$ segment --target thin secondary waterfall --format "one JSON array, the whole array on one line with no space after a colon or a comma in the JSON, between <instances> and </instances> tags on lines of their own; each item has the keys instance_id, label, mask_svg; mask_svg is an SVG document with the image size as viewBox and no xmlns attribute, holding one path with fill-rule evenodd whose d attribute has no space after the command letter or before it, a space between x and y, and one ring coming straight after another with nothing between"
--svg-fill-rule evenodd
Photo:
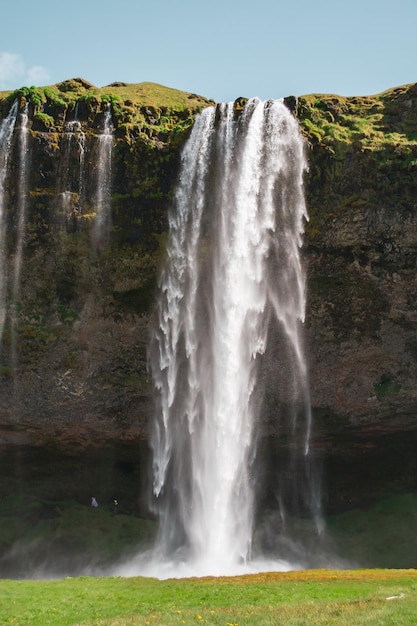
<instances>
[{"instance_id":1,"label":"thin secondary waterfall","mask_svg":"<svg viewBox=\"0 0 417 626\"><path fill-rule=\"evenodd\" d=\"M6 231L6 224L5 203L6 191L5 187L13 135L14 130L18 114L18 101L15 101L12 106L7 116L2 122L0 128L0 346L2 340L5 321L6 317L7 297L7 278L8 274L7 270Z\"/></svg>"},{"instance_id":2,"label":"thin secondary waterfall","mask_svg":"<svg viewBox=\"0 0 417 626\"><path fill-rule=\"evenodd\" d=\"M80 213L84 212L83 211L84 193L84 174L85 152L85 148L86 138L85 134L81 129L81 125L79 122L79 130L77 138L78 143L79 155L79 164L78 187L78 196L79 194L78 207Z\"/></svg>"},{"instance_id":3,"label":"thin secondary waterfall","mask_svg":"<svg viewBox=\"0 0 417 626\"><path fill-rule=\"evenodd\" d=\"M13 370L16 374L17 359L16 342L16 306L18 301L20 289L20 281L23 258L23 252L26 227L28 187L28 161L29 157L28 138L29 134L28 127L28 104L26 103L23 110L20 114L19 143L19 167L17 181L17 211L18 211L16 223L16 242L13 265L12 303L11 344L11 353Z\"/></svg>"},{"instance_id":4,"label":"thin secondary waterfall","mask_svg":"<svg viewBox=\"0 0 417 626\"><path fill-rule=\"evenodd\" d=\"M86 136L82 129L81 123L78 119L78 101L75 108L74 119L72 122L68 122L67 125L68 130L71 135L70 143L73 137L75 137L77 142L78 154L78 209L82 214L84 195L84 173L85 151Z\"/></svg>"},{"instance_id":5,"label":"thin secondary waterfall","mask_svg":"<svg viewBox=\"0 0 417 626\"><path fill-rule=\"evenodd\" d=\"M72 219L74 209L81 213L83 212L84 195L84 179L85 151L86 137L82 129L81 123L78 119L78 104L77 102L74 113L74 119L65 123L65 130L62 137L63 145L63 163L60 169L59 196L62 206L63 211L67 219ZM74 140L76 143L76 149L78 156L78 163L76 171L72 164L76 160L72 158Z\"/></svg>"},{"instance_id":6,"label":"thin secondary waterfall","mask_svg":"<svg viewBox=\"0 0 417 626\"><path fill-rule=\"evenodd\" d=\"M93 235L93 240L95 247L107 239L111 224L111 198L112 164L113 130L111 106L109 102L106 108L104 116L103 130L98 139L97 177L95 201L96 209L96 214Z\"/></svg>"},{"instance_id":7,"label":"thin secondary waterfall","mask_svg":"<svg viewBox=\"0 0 417 626\"><path fill-rule=\"evenodd\" d=\"M18 204L17 229L16 238L16 247L14 261L13 284L13 296L15 301L18 295L23 253L23 248L26 224L28 185L28 137L29 133L28 128L28 104L26 104L20 115L19 142L19 163L18 186L17 192Z\"/></svg>"},{"instance_id":8,"label":"thin secondary waterfall","mask_svg":"<svg viewBox=\"0 0 417 626\"><path fill-rule=\"evenodd\" d=\"M170 227L167 260L161 276L157 317L150 347L150 363L155 385L157 408L152 432L154 505L161 524L155 558L190 564L191 572L205 574L231 573L260 555L254 553L258 497L257 487L263 476L257 452L262 433L264 401L272 371L272 385L282 390L281 405L283 416L276 416L293 439L288 446L296 452L288 454L277 483L291 482L276 494L282 535L285 517L291 512L290 502L297 502L314 517L314 489L309 483L309 462L310 412L307 374L300 332L305 313L305 282L300 256L304 221L307 217L303 193L304 149L297 123L282 102L250 100L243 111L237 111L233 103L205 109L197 119L182 156L181 175L169 221Z\"/></svg>"}]
</instances>

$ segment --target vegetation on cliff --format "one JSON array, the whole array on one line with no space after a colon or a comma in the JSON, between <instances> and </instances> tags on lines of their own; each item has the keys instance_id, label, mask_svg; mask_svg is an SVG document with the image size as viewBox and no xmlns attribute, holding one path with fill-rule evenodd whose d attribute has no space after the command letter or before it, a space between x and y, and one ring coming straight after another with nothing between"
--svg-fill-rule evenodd
<instances>
[{"instance_id":1,"label":"vegetation on cliff","mask_svg":"<svg viewBox=\"0 0 417 626\"><path fill-rule=\"evenodd\" d=\"M81 78L75 78L47 87L23 87L12 92L0 92L0 111L5 112L12 101L17 98L30 103L33 110L35 125L33 130L62 131L63 123L76 108L79 119L92 122L107 103L111 104L114 123L116 127L116 136L128 140L138 136L147 142L159 145L173 141L192 125L196 113L212 102L203 97L169 88L153 83L128 84L119 82L98 89Z\"/></svg>"},{"instance_id":2,"label":"vegetation on cliff","mask_svg":"<svg viewBox=\"0 0 417 626\"><path fill-rule=\"evenodd\" d=\"M316 95L304 96L298 99L296 114L314 156L310 155L311 168L308 180L310 220L307 230L309 241L317 243L335 219L343 219L344 215L352 216L353 211L388 203L406 210L412 207L415 196L417 168L417 85L411 84L389 90L375 96L350 98L331 95ZM363 247L370 244L369 237L371 233L366 232L367 239L356 243ZM323 194L324 188L331 193Z\"/></svg>"}]
</instances>

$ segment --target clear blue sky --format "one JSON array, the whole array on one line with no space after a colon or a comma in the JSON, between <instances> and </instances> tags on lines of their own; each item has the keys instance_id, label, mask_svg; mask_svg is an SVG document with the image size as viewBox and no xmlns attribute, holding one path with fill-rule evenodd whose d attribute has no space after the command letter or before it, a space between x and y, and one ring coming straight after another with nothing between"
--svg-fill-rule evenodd
<instances>
[{"instance_id":1,"label":"clear blue sky","mask_svg":"<svg viewBox=\"0 0 417 626\"><path fill-rule=\"evenodd\" d=\"M26 85L42 86L79 76L100 87L115 81L134 83L148 81L199 94L218 101L229 101L241 96L265 99L312 93L336 93L340 95L371 95L392 87L417 81L417 0L250 0L193 0L121 0L117 2L85 0L58 2L54 0L11 0L3 3L1 12L0 61L0 91Z\"/></svg>"}]
</instances>

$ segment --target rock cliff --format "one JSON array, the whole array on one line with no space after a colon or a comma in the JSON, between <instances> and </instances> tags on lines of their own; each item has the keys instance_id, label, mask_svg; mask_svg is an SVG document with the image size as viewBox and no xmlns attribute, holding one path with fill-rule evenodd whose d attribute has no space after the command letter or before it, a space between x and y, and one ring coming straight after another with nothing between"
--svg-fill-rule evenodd
<instances>
[{"instance_id":1,"label":"rock cliff","mask_svg":"<svg viewBox=\"0 0 417 626\"><path fill-rule=\"evenodd\" d=\"M326 450L328 480L332 483L333 464L338 480L330 489L336 501L351 501L400 484L413 488L416 484L416 462L412 450L416 442L416 340L417 158L417 85L407 85L372 97L344 98L333 96L306 96L297 101L296 112L308 141L310 169L306 183L310 220L306 230L305 252L308 271L308 311L307 328L312 400L315 417L317 444Z\"/></svg>"},{"instance_id":2,"label":"rock cliff","mask_svg":"<svg viewBox=\"0 0 417 626\"><path fill-rule=\"evenodd\" d=\"M126 85L119 82L99 90L82 79L72 79L48 88L25 88L0 95L0 119L4 120L17 100L18 110L4 185L4 238L5 314L0 363L0 444L7 458L11 448L52 448L71 454L126 445L122 460L130 463L140 442L146 442L147 421L152 412L152 388L147 376L146 350L159 264L163 256L167 229L167 211L178 173L180 152L196 114L212 101L152 84ZM308 277L308 305L306 332L314 422L313 447L323 463L329 511L339 509L395 486L416 488L417 464L411 451L416 442L417 296L417 85L408 85L370 97L346 98L324 94L285 99L305 134L309 168L305 183L310 220L306 225L304 254ZM106 112L110 110L113 130L111 165L111 211L104 231L98 236L95 229L100 203L100 145ZM23 112L27 113L27 172L21 172ZM22 218L25 224L22 264L18 260ZM19 289L12 279L19 267ZM275 434L271 419L270 436Z\"/></svg>"}]
</instances>

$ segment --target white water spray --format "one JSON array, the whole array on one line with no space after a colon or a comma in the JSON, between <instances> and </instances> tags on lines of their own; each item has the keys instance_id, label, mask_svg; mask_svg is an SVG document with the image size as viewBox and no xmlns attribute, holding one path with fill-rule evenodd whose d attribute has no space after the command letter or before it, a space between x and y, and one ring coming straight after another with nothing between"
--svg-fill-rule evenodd
<instances>
[{"instance_id":1,"label":"white water spray","mask_svg":"<svg viewBox=\"0 0 417 626\"><path fill-rule=\"evenodd\" d=\"M7 116L2 122L0 128L0 346L2 339L6 316L7 294L7 276L8 278L7 265L6 236L6 218L5 201L6 193L5 184L7 175L13 135L18 113L18 101L15 101L12 106Z\"/></svg>"},{"instance_id":2,"label":"white water spray","mask_svg":"<svg viewBox=\"0 0 417 626\"><path fill-rule=\"evenodd\" d=\"M303 548L298 545L291 553L301 555L299 563L283 561L289 554L275 555L272 563L266 564L261 541L255 546L259 483L263 480L258 450L265 407L264 398L273 367L280 394L276 428L284 427L292 438L289 447L293 450L281 465L277 498L280 534L288 544L290 535L285 529L286 519L298 507L314 516L315 499L309 477L309 443L311 423L307 374L300 332L305 312L305 281L300 258L303 224L307 216L303 194L303 174L306 167L303 144L296 122L282 102L252 99L241 113L232 104L207 109L198 117L183 153L181 175L171 215L167 262L161 276L157 318L150 348L150 361L156 389L157 411L152 433L154 506L161 524L151 572L155 575L227 574L255 569L287 569L301 565ZM279 355L275 355L279 335ZM262 565L254 563L262 555ZM268 357L272 343L273 358Z\"/></svg>"},{"instance_id":3,"label":"white water spray","mask_svg":"<svg viewBox=\"0 0 417 626\"><path fill-rule=\"evenodd\" d=\"M109 103L104 114L104 119L103 130L98 139L97 175L96 194L95 198L96 212L95 222L93 232L93 242L95 247L104 242L109 234L111 223L111 197L112 165L113 131L111 105Z\"/></svg>"}]
</instances>

